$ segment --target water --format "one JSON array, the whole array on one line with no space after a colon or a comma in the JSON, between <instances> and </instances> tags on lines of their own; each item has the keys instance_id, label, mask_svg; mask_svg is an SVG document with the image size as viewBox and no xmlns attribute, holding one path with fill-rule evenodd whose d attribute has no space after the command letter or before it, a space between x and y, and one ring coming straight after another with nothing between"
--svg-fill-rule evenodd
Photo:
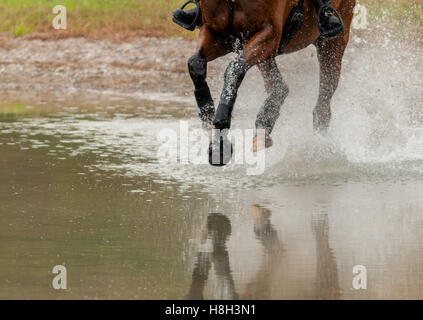
<instances>
[{"instance_id":1,"label":"water","mask_svg":"<svg viewBox=\"0 0 423 320\"><path fill-rule=\"evenodd\" d=\"M389 37L373 42L355 36L346 54L342 81L333 101L334 118L328 137L313 136L311 112L317 98L318 80L314 49L310 48L298 54L282 57L278 61L291 90L274 134L275 146L266 153L266 172L256 176L246 175L246 165L232 164L225 168L161 162L157 155L158 147L157 134L162 129L179 129L181 119L187 122L190 128L200 128L191 99L162 95L133 97L113 94L75 93L78 99L47 99L37 103L1 106L0 127L0 298L63 298L173 299L196 298L224 299L237 298L264 299L350 299L423 298L423 132L422 51ZM262 82L257 83L258 72L252 69L241 88L234 116L234 128L251 128L259 104L264 98ZM68 273L68 291L57 291L52 289L53 267L60 264L66 266ZM354 269L358 264L367 268L367 290L353 289ZM217 75L212 82L214 93L220 90L220 79ZM298 67L309 72L296 72Z\"/></svg>"}]
</instances>

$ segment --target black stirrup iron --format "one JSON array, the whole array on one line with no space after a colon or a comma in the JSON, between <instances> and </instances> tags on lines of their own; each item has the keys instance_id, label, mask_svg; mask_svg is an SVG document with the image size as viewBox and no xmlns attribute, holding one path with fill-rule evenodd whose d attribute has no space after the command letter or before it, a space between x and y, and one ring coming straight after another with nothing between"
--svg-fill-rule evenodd
<instances>
[{"instance_id":1,"label":"black stirrup iron","mask_svg":"<svg viewBox=\"0 0 423 320\"><path fill-rule=\"evenodd\" d=\"M333 8L332 4L333 0L328 1L324 2L319 1L320 8L318 11L318 25L321 36L321 38L326 39L330 39L335 37L344 31L344 24L342 19L340 15L337 10Z\"/></svg>"},{"instance_id":2,"label":"black stirrup iron","mask_svg":"<svg viewBox=\"0 0 423 320\"><path fill-rule=\"evenodd\" d=\"M186 29L190 31L194 31L196 27L201 27L202 22L197 20L201 19L200 13L201 13L199 1L192 0L188 0L180 9L176 9L173 13L173 22ZM195 4L197 8L189 10L185 11L185 7L191 3Z\"/></svg>"}]
</instances>

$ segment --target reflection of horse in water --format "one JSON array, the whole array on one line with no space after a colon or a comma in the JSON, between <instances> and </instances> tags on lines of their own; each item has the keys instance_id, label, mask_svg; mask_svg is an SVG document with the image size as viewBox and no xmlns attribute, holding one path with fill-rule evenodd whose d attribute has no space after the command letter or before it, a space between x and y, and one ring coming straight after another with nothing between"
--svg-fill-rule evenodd
<instances>
[{"instance_id":1,"label":"reflection of horse in water","mask_svg":"<svg viewBox=\"0 0 423 320\"><path fill-rule=\"evenodd\" d=\"M329 223L327 214L315 214L312 218L312 231L316 240L317 263L316 278L316 290L321 299L341 299L338 275L337 265L335 257L332 250L329 245Z\"/></svg>"},{"instance_id":2,"label":"reflection of horse in water","mask_svg":"<svg viewBox=\"0 0 423 320\"><path fill-rule=\"evenodd\" d=\"M208 216L207 223L207 235L213 244L211 252L197 252L196 261L192 276L192 282L186 298L192 300L204 299L203 295L211 267L214 265L219 296L223 299L231 300L240 298L245 300L268 299L272 298L271 292L275 274L279 269L284 256L285 249L276 231L270 221L271 211L254 204L251 209L254 220L254 234L263 246L264 256L261 267L247 285L243 294L237 293L229 261L229 254L226 244L231 235L231 223L227 217L218 213L213 213ZM328 232L328 214L313 215L312 222L312 231L316 241L317 265L315 287L317 297L324 299L340 299L340 292L336 261L331 248L329 247Z\"/></svg>"},{"instance_id":3,"label":"reflection of horse in water","mask_svg":"<svg viewBox=\"0 0 423 320\"><path fill-rule=\"evenodd\" d=\"M229 262L229 254L226 246L226 242L229 238L231 234L231 225L229 219L224 215L216 213L211 213L207 219L207 230L208 236L211 240L213 245L212 252L198 252L196 257L197 261L192 276L192 282L187 299L203 299L203 293L208 277L210 268L213 262L219 284L218 286L222 291L222 299L236 299L239 297L236 293Z\"/></svg>"}]
</instances>

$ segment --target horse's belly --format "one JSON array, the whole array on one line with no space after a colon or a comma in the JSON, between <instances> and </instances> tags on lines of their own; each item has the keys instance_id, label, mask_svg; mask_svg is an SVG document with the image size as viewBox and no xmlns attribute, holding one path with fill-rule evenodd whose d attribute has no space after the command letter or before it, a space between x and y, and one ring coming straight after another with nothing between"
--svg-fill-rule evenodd
<instances>
[{"instance_id":1,"label":"horse's belly","mask_svg":"<svg viewBox=\"0 0 423 320\"><path fill-rule=\"evenodd\" d=\"M261 29L264 24L269 20L269 14L265 10L265 6L258 1L252 1L244 3L243 1L238 0L235 4L234 11L230 13L228 7L222 8L209 8L204 5L205 17L211 17L205 20L205 24L216 33L219 34L228 36L228 33L243 37L245 39L248 35L252 36ZM232 20L230 17L231 13L233 15Z\"/></svg>"}]
</instances>

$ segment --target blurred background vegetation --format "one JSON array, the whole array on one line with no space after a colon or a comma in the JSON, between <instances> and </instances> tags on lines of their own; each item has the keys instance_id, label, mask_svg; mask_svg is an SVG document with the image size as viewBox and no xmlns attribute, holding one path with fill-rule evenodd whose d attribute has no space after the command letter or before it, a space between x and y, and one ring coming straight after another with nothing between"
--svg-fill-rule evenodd
<instances>
[{"instance_id":1,"label":"blurred background vegetation","mask_svg":"<svg viewBox=\"0 0 423 320\"><path fill-rule=\"evenodd\" d=\"M52 23L53 17L52 8L56 5L63 5L67 8L68 20L68 30L59 32L55 30L55 36L104 36L116 34L135 33L140 35L163 36L178 36L193 37L195 33L186 32L171 22L171 12L176 8L181 6L185 0L0 0L0 31L16 36L20 36L34 32L49 33L53 32ZM423 0L361 0L357 2L364 5L368 8L370 15L370 20L381 18L408 22L420 27L423 27Z\"/></svg>"}]
</instances>

